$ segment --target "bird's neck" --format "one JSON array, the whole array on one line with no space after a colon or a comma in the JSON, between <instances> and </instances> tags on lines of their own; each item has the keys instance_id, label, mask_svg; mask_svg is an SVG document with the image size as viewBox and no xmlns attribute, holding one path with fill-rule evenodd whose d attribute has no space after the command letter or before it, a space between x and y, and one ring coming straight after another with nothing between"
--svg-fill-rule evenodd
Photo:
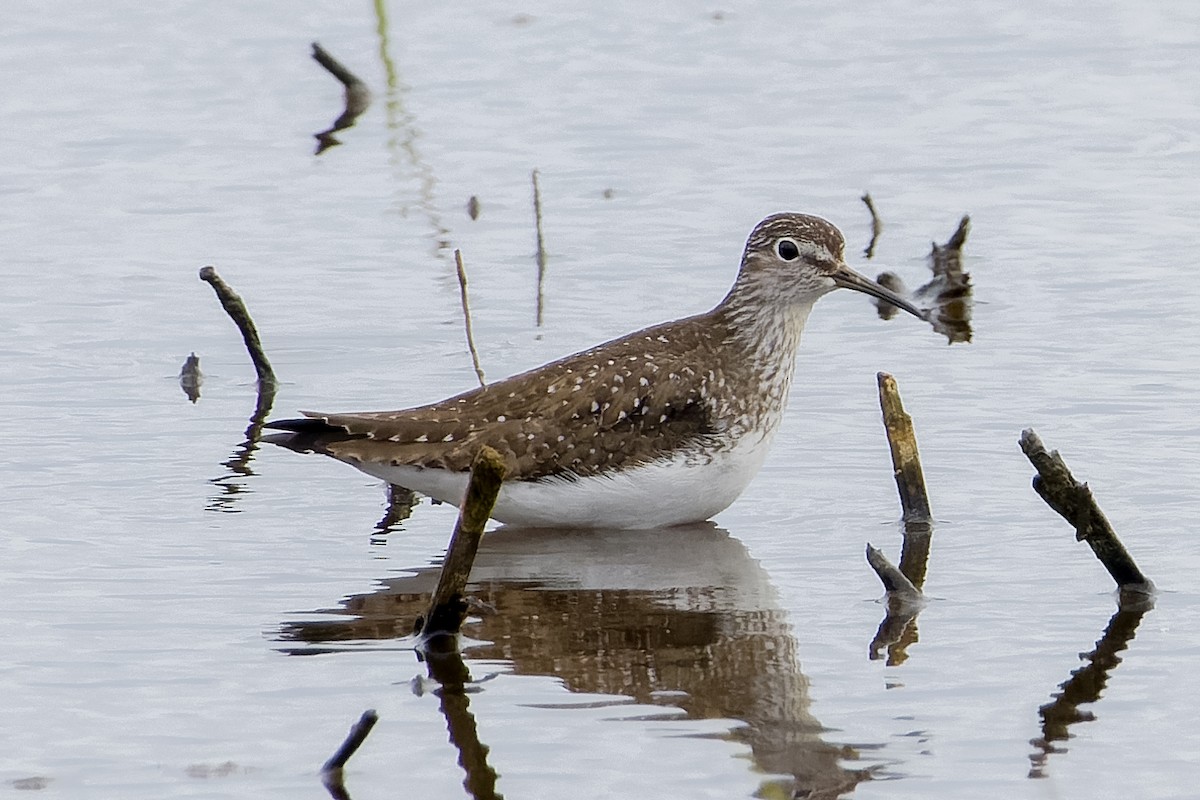
<instances>
[{"instance_id":1,"label":"bird's neck","mask_svg":"<svg viewBox=\"0 0 1200 800\"><path fill-rule=\"evenodd\" d=\"M728 343L740 350L753 369L776 368L785 365L789 375L799 346L802 332L814 302L801 303L791 302L781 297L766 283L744 283L739 281L720 304L713 309L712 314L721 320L727 333Z\"/></svg>"},{"instance_id":2,"label":"bird's neck","mask_svg":"<svg viewBox=\"0 0 1200 800\"><path fill-rule=\"evenodd\" d=\"M750 403L751 410L746 421L765 439L769 440L777 427L786 406L795 366L796 355L805 323L812 308L812 303L796 304L781 302L779 298L751 292L731 292L729 296L712 311L725 333L725 345L745 382L755 387L752 393L756 400Z\"/></svg>"}]
</instances>

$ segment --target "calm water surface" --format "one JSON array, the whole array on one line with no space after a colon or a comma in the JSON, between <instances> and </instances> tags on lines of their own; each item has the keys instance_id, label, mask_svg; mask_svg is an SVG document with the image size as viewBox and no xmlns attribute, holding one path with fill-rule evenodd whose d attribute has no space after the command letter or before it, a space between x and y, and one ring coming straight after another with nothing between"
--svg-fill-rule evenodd
<instances>
[{"instance_id":1,"label":"calm water surface","mask_svg":"<svg viewBox=\"0 0 1200 800\"><path fill-rule=\"evenodd\" d=\"M0 792L52 797L328 797L315 774L363 709L376 707L382 719L346 773L351 796L788 797L1193 797L1200 768L1196 519L1200 461L1194 267L1200 157L1200 9L1186 4L980 5L958 11L893 4L755 8L488 6L407 8L398 4L6 3L0 50L4 73L0 298L2 596ZM210 263L248 300L282 383L273 411L405 407L472 386L451 251L464 250L482 366L493 380L638 326L710 307L731 282L746 233L763 215L786 208L823 214L846 231L852 262L922 283L930 240L945 241L964 212L975 225L966 249L976 295L973 342L954 346L909 318L883 323L858 295L825 298L809 322L788 418L762 475L715 524L653 534L496 532L483 543L473 591L483 604L464 664L419 662L405 638L453 524L454 509L425 503L386 525L383 488L342 465L246 442L254 377L237 334L196 272ZM920 439L936 522L926 590L932 599L903 643L869 658L885 610L861 552L868 541L898 556L898 506L874 388L878 370L895 373ZM1108 575L1033 493L1016 437L1030 425L1064 454L1162 592L1153 611L1117 616ZM371 85L375 101L333 148L315 157L313 136L341 113L341 87L308 57L317 39ZM548 263L544 326L537 328L530 170L540 169ZM176 375L193 350L206 376L198 402L185 399ZM886 226L869 263L864 190L873 194Z\"/></svg>"}]
</instances>

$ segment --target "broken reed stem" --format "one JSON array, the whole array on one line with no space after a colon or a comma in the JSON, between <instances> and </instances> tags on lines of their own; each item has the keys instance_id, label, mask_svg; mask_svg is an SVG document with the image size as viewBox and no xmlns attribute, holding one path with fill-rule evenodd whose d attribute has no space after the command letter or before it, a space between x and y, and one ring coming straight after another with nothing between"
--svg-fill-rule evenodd
<instances>
[{"instance_id":1,"label":"broken reed stem","mask_svg":"<svg viewBox=\"0 0 1200 800\"><path fill-rule=\"evenodd\" d=\"M1126 550L1097 504L1087 484L1076 481L1058 451L1047 452L1041 440L1032 429L1026 429L1021 435L1019 442L1021 448L1039 473L1033 480L1033 488L1051 508L1075 527L1077 540L1086 541L1120 588L1151 593L1155 591L1152 582L1142 573Z\"/></svg>"},{"instance_id":2,"label":"broken reed stem","mask_svg":"<svg viewBox=\"0 0 1200 800\"><path fill-rule=\"evenodd\" d=\"M347 762L361 746L378 720L378 715L374 709L367 709L351 728L346 738L334 754L324 763L321 772L327 774L341 771Z\"/></svg>"},{"instance_id":3,"label":"broken reed stem","mask_svg":"<svg viewBox=\"0 0 1200 800\"><path fill-rule=\"evenodd\" d=\"M539 182L539 171L535 168L532 173L533 198L535 215L536 237L536 261L538 269L537 276L536 323L539 328L543 323L544 297L544 282L546 266L546 259L542 223L542 207Z\"/></svg>"},{"instance_id":4,"label":"broken reed stem","mask_svg":"<svg viewBox=\"0 0 1200 800\"><path fill-rule=\"evenodd\" d=\"M486 386L485 376L480 364L480 361L473 335L472 322L469 304L467 277L460 249L455 249L454 253L460 290L462 308L464 316L466 337L474 369L481 386Z\"/></svg>"},{"instance_id":5,"label":"broken reed stem","mask_svg":"<svg viewBox=\"0 0 1200 800\"><path fill-rule=\"evenodd\" d=\"M861 199L869 210L872 222L872 235L877 236L882 230L882 223L869 191L863 195Z\"/></svg>"},{"instance_id":6,"label":"broken reed stem","mask_svg":"<svg viewBox=\"0 0 1200 800\"><path fill-rule=\"evenodd\" d=\"M890 374L879 372L877 377L881 407L893 464L895 477L903 511L903 519L906 523L931 521L931 513L911 417L904 410L895 379Z\"/></svg>"},{"instance_id":7,"label":"broken reed stem","mask_svg":"<svg viewBox=\"0 0 1200 800\"><path fill-rule=\"evenodd\" d=\"M869 259L873 257L873 254L876 243L882 231L883 225L872 199L869 193L864 193L861 199L868 209L871 217L871 239L864 251L864 257Z\"/></svg>"},{"instance_id":8,"label":"broken reed stem","mask_svg":"<svg viewBox=\"0 0 1200 800\"><path fill-rule=\"evenodd\" d=\"M501 487L506 470L504 458L491 447L483 446L475 458L471 471L469 483L447 551L437 585L430 601L429 609L421 621L420 633L426 641L435 636L457 634L466 615L467 605L464 595L479 543Z\"/></svg>"},{"instance_id":9,"label":"broken reed stem","mask_svg":"<svg viewBox=\"0 0 1200 800\"><path fill-rule=\"evenodd\" d=\"M199 272L199 278L211 285L224 309L234 322L240 331L256 371L260 387L265 385L274 388L277 384L277 379L265 354L256 328L243 301L231 287L223 281L213 266L205 266Z\"/></svg>"}]
</instances>

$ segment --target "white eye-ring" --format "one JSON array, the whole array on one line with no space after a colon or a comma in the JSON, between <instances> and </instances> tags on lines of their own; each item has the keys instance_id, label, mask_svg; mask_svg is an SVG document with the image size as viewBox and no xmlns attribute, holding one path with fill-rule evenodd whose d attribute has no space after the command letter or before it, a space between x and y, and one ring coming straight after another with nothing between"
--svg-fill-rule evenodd
<instances>
[{"instance_id":1,"label":"white eye-ring","mask_svg":"<svg viewBox=\"0 0 1200 800\"><path fill-rule=\"evenodd\" d=\"M784 261L793 261L800 257L800 250L796 241L790 238L785 237L777 240L775 244L775 250L777 255Z\"/></svg>"}]
</instances>

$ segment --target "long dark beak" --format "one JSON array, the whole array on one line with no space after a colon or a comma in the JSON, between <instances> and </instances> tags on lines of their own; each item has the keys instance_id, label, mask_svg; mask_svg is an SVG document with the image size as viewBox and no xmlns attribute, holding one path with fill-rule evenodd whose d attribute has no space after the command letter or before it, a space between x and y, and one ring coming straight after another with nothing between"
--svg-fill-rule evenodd
<instances>
[{"instance_id":1,"label":"long dark beak","mask_svg":"<svg viewBox=\"0 0 1200 800\"><path fill-rule=\"evenodd\" d=\"M927 313L896 293L855 271L843 262L831 276L838 287L852 289L885 301L923 320L928 320Z\"/></svg>"}]
</instances>

